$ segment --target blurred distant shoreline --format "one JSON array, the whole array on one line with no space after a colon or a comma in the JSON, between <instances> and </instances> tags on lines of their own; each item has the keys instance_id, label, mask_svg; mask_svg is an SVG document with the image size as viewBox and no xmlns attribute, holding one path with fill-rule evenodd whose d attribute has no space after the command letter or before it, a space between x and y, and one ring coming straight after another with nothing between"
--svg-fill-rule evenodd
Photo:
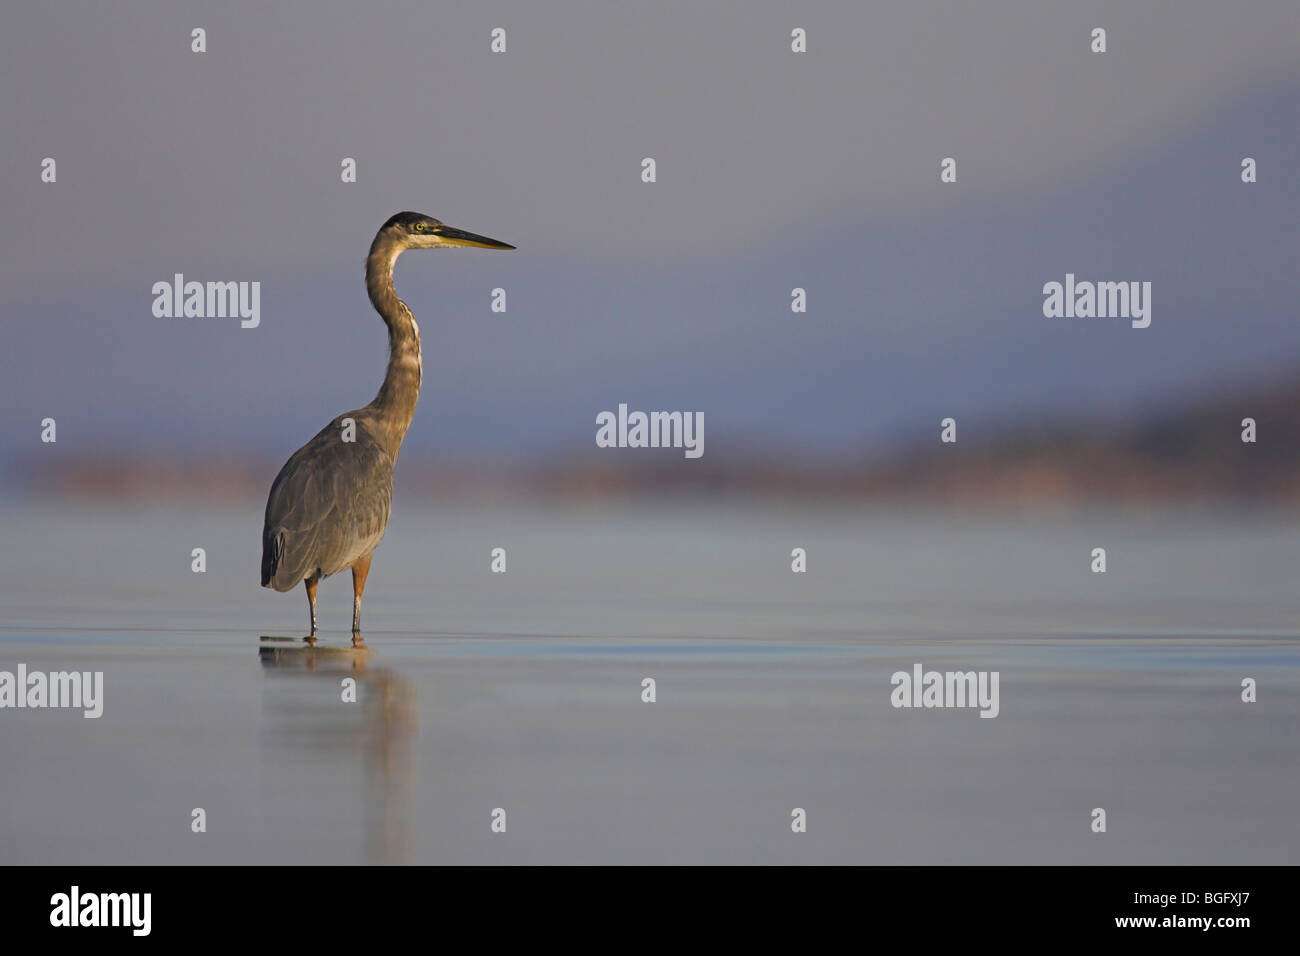
<instances>
[{"instance_id":1,"label":"blurred distant shoreline","mask_svg":"<svg viewBox=\"0 0 1300 956\"><path fill-rule=\"evenodd\" d=\"M1292 412L1300 406L1300 386L1289 385L1213 398L1136 424L1119 426L1073 423L1004 428L980 435L959 418L957 443L940 443L938 421L928 444L901 445L858 460L808 461L784 459L750 450L736 454L718 438L703 459L687 460L675 449L584 449L580 455L532 462L458 460L442 464L405 455L397 467L400 493L446 500L511 497L574 501L654 496L746 497L819 501L900 501L968 507L1045 503L1208 501L1300 506L1300 423ZM263 500L280 465L280 460L98 454L27 457L11 468L11 488L23 494L82 499L245 501ZM1256 442L1242 442L1244 417L1256 422Z\"/></svg>"}]
</instances>

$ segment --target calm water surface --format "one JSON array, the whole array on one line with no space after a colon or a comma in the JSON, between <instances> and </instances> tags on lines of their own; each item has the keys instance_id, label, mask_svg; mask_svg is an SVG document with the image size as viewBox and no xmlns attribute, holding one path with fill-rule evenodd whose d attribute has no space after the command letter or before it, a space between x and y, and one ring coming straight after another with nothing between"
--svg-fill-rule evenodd
<instances>
[{"instance_id":1,"label":"calm water surface","mask_svg":"<svg viewBox=\"0 0 1300 956\"><path fill-rule=\"evenodd\" d=\"M0 669L104 671L104 717L86 721L79 711L0 710L0 863L762 863L1300 863L1300 598L1300 522L1286 513L1139 512L1017 517L778 507L670 506L420 508L402 503L374 560L363 616L368 652L350 649L351 590L347 574L320 585L321 643L305 648L306 598L258 588L260 509L114 508L7 502L0 512ZM899 710L890 705L890 674L919 662L936 670L998 670L1001 714L990 721L973 710ZM1092 548L1107 548L1108 573L1089 573ZM1091 808L1107 809L1108 833L1089 832ZM1258 703L1240 702L1241 678L1259 681ZM790 573L793 547L808 550L808 574ZM492 548L506 548L508 573L489 573ZM808 811L808 833L790 832L793 807ZM207 833L191 833L191 810L206 810ZM205 548L207 572L191 571L191 551ZM657 681L657 702L640 700L645 677ZM493 809L506 810L507 832L491 832ZM357 680L357 703L341 700L346 677Z\"/></svg>"}]
</instances>

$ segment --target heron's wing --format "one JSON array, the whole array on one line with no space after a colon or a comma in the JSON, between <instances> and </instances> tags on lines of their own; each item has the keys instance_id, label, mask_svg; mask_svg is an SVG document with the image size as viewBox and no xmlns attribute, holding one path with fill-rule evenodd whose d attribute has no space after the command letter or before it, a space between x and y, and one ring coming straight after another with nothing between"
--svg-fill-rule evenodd
<instances>
[{"instance_id":1,"label":"heron's wing","mask_svg":"<svg viewBox=\"0 0 1300 956\"><path fill-rule=\"evenodd\" d=\"M359 421L355 427L355 441L345 441L337 419L294 454L277 475L268 499L263 530L262 585L284 591L319 571L324 576L342 570L373 548L385 532L390 513L393 470L393 461Z\"/></svg>"}]
</instances>

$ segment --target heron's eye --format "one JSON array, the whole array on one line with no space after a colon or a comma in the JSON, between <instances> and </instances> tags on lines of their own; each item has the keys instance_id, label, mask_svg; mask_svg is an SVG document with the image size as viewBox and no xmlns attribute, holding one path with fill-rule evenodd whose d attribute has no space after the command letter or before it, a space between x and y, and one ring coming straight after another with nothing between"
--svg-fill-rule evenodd
<instances>
[{"instance_id":1,"label":"heron's eye","mask_svg":"<svg viewBox=\"0 0 1300 956\"><path fill-rule=\"evenodd\" d=\"M416 232L424 232L426 229L426 223L422 222L417 222L414 227Z\"/></svg>"}]
</instances>

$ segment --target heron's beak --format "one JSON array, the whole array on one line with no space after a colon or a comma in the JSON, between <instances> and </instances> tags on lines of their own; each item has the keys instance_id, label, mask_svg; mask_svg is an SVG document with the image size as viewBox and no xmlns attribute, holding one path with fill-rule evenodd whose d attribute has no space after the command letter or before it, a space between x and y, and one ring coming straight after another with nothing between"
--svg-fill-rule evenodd
<instances>
[{"instance_id":1,"label":"heron's beak","mask_svg":"<svg viewBox=\"0 0 1300 956\"><path fill-rule=\"evenodd\" d=\"M512 245L445 225L435 234L445 245L511 250L517 248Z\"/></svg>"}]
</instances>

